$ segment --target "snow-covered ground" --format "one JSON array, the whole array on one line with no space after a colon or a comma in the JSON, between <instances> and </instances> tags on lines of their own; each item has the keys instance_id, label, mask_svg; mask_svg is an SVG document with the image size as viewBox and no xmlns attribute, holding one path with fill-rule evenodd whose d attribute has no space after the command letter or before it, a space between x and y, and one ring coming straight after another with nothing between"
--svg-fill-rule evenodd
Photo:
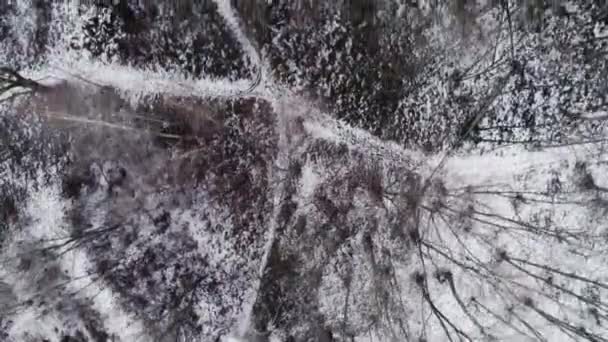
<instances>
[{"instance_id":1,"label":"snow-covered ground","mask_svg":"<svg viewBox=\"0 0 608 342\"><path fill-rule=\"evenodd\" d=\"M60 341L63 332L71 333L76 330L87 332L83 327L85 318L79 317L79 313L66 310L49 311L47 305L58 303L66 298L53 298L54 290L60 288L63 293L75 293L74 297L67 300L75 302L90 301L91 308L100 315L104 327L109 334L117 337L122 341L148 341L145 331L139 322L121 309L115 299L116 295L99 280L96 275L90 273L91 266L86 252L69 244L53 253L52 261L39 260L34 262L36 268L23 271L11 261L23 258L22 254L31 253L35 259L36 254L28 250L27 246L38 241L43 242L39 248L48 243L60 243L69 238L69 225L63 216L69 211L69 203L61 197L55 185L32 192L24 213L31 221L20 231L7 237L11 241L3 252L3 259L8 261L2 269L2 281L12 286L12 291L15 298L14 306L33 299L34 303L42 301L51 302L42 306L32 305L28 308L17 308L14 314L9 316L13 323L7 334L16 341L30 336L34 338L44 338ZM54 280L35 287L36 279L46 272L53 272L47 276ZM52 266L53 270L46 270Z\"/></svg>"},{"instance_id":2,"label":"snow-covered ground","mask_svg":"<svg viewBox=\"0 0 608 342\"><path fill-rule=\"evenodd\" d=\"M231 275L223 284L205 283L211 290L190 297L207 338L215 332L225 342L257 341L262 316L289 309L263 307L266 296L299 295L326 318L325 326L289 326L290 332L332 331L336 338L364 341L424 340L515 341L559 341L584 337L593 342L608 339L604 321L607 310L603 301L608 281L605 252L607 184L602 142L531 150L521 145L483 152L478 148L425 153L379 138L339 120L273 80L259 52L240 28L242 24L228 1L217 0L218 11L241 46L258 80L193 79L173 73L84 58L65 48L61 39L55 42L45 62L22 72L29 78L50 80L48 86L58 86L63 81L80 88L112 88L120 99L133 107L156 98L192 98L233 103L246 98L269 104L271 127L262 118L244 119L242 131L270 129L277 145L266 174L255 175L270 182L266 189L271 209L257 208L265 223L261 239L254 232L248 255L223 230L234 229L232 213L239 210L211 197L212 185L192 196L171 197L171 189L155 189L155 195L144 196L142 208L126 195L123 203L110 203L112 186L103 172L101 188L86 199L88 222L99 230L117 209L132 210L125 215L141 225L137 232L142 242L115 252L141 256L149 246L182 248L157 237L154 222L165 204L172 220L169 231L197 243L196 252L180 254L184 259L194 255L209 264L209 274ZM9 319L8 342L44 338L54 341L79 331L94 341L90 320L119 341L148 341L154 339L141 314L125 308L125 294L95 272L97 265L95 250L75 242L54 249L80 229L66 218L77 202L62 196L60 174L41 187L27 185L27 203L18 211L23 220L8 235L1 254L0 283L10 288L10 303L17 309L0 311L0 324ZM281 341L286 333L279 324L309 319L304 312L301 317L272 317L264 321L271 341ZM55 7L57 21L53 30L75 30L64 21L76 14ZM16 18L32 20L28 1L22 0ZM156 183L142 176L157 175L143 172L137 184L153 187ZM230 329L216 328L215 321L223 319L231 324ZM296 265L298 270L281 269L279 261ZM118 247L121 242L108 238L107 248ZM306 288L308 279L318 287L316 292ZM289 271L308 272L302 277ZM259 171L253 163L245 167ZM34 261L22 255L32 253ZM149 293L150 297L167 295Z\"/></svg>"}]
</instances>

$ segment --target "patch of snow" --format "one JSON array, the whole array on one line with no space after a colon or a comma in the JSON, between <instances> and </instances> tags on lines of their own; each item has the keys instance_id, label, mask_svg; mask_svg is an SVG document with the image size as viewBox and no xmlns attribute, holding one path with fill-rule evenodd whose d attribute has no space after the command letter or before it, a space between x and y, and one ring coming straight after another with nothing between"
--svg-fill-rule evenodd
<instances>
[{"instance_id":1,"label":"patch of snow","mask_svg":"<svg viewBox=\"0 0 608 342\"><path fill-rule=\"evenodd\" d=\"M407 6L406 4L400 4L397 10L396 15L398 17L403 17L405 14Z\"/></svg>"},{"instance_id":2,"label":"patch of snow","mask_svg":"<svg viewBox=\"0 0 608 342\"><path fill-rule=\"evenodd\" d=\"M109 333L118 336L121 341L130 341L147 340L142 325L124 312L119 306L111 290L103 285L101 281L95 279L89 274L90 262L85 252L75 247L72 251L58 255L56 261L69 279L66 292L77 293L79 297L93 299L93 310L99 313L104 320L104 326ZM60 243L68 235L67 224L64 220L64 216L69 210L69 204L60 197L60 189L56 186L48 186L32 192L31 197L24 211L31 221L26 227L11 239L16 242L23 241L38 241L50 243ZM14 319L15 323L11 332L15 336L36 332L37 336L54 336L50 333L56 327L62 327L57 317L33 313L33 308L17 315ZM13 286L18 298L22 299L31 297L31 293L27 290L32 284L18 285L23 281L6 273L8 270L0 270L0 278ZM5 250L2 256L9 259L19 254L19 247L15 245Z\"/></svg>"},{"instance_id":3,"label":"patch of snow","mask_svg":"<svg viewBox=\"0 0 608 342\"><path fill-rule=\"evenodd\" d=\"M223 342L248 342L248 341L242 338L237 337L233 336L223 336L220 341Z\"/></svg>"},{"instance_id":4,"label":"patch of snow","mask_svg":"<svg viewBox=\"0 0 608 342\"><path fill-rule=\"evenodd\" d=\"M300 181L300 195L304 198L310 198L314 193L317 187L322 181L322 177L316 173L313 167L308 160L302 167L302 175Z\"/></svg>"}]
</instances>

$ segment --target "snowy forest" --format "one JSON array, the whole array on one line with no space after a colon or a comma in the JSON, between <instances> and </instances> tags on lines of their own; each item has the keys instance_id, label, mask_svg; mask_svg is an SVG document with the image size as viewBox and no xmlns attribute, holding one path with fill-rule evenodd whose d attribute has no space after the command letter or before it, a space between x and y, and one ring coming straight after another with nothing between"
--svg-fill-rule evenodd
<instances>
[{"instance_id":1,"label":"snowy forest","mask_svg":"<svg viewBox=\"0 0 608 342\"><path fill-rule=\"evenodd\" d=\"M608 342L608 151L608 39L608 0L90 0L1 0L0 5L0 342L473 342L477 341Z\"/></svg>"}]
</instances>

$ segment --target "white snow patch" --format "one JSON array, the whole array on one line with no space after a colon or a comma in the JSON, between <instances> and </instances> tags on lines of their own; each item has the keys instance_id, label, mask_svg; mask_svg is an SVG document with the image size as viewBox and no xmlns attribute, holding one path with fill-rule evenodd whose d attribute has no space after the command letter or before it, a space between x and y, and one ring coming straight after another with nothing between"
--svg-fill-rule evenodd
<instances>
[{"instance_id":1,"label":"white snow patch","mask_svg":"<svg viewBox=\"0 0 608 342\"><path fill-rule=\"evenodd\" d=\"M133 319L120 308L109 288L102 287L103 283L89 275L90 263L88 257L84 251L76 248L70 252L58 255L56 260L59 264L61 270L67 271L66 275L71 280L68 284L68 291L93 300L93 308L98 312L104 320L104 326L108 332L119 337L121 341L137 341L141 339L146 340L143 327L139 322ZM26 215L32 222L11 239L15 241L46 241L52 243L61 243L61 239L66 237L68 233L64 215L69 209L69 205L60 196L60 189L56 186L47 186L32 193L25 210ZM28 333L35 333L39 336L53 336L52 332L55 327L61 326L59 319L53 315L41 315L32 309L21 312L13 318L15 323L11 332L15 336L23 336ZM0 268L0 278L13 286L13 290L19 299L28 298L32 295L27 289L32 284L22 284L24 280L12 274L8 273L6 269ZM12 255L19 252L19 246L11 246L2 254L10 259Z\"/></svg>"},{"instance_id":2,"label":"white snow patch","mask_svg":"<svg viewBox=\"0 0 608 342\"><path fill-rule=\"evenodd\" d=\"M313 167L308 160L302 167L302 175L300 181L300 193L303 198L309 198L313 195L315 190L319 184L321 184L322 180L320 175L316 173Z\"/></svg>"},{"instance_id":3,"label":"white snow patch","mask_svg":"<svg viewBox=\"0 0 608 342\"><path fill-rule=\"evenodd\" d=\"M581 148L565 148L547 149L543 151L528 151L519 147L513 148L504 150L500 153L489 153L481 155L455 156L449 158L443 167L449 176L447 180L455 185L470 185L495 184L501 182L506 184L510 184L514 181L513 177L539 167L547 168L552 165L556 166L565 161L571 160L587 152ZM436 161L431 164L437 163Z\"/></svg>"}]
</instances>

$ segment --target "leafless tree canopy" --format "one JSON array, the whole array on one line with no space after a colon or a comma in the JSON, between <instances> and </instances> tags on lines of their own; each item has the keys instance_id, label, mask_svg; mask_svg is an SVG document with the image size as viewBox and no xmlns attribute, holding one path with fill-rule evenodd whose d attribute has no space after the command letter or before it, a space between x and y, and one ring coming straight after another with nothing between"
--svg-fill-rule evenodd
<instances>
[{"instance_id":1,"label":"leafless tree canopy","mask_svg":"<svg viewBox=\"0 0 608 342\"><path fill-rule=\"evenodd\" d=\"M606 341L608 273L605 266L606 211L608 207L605 155L608 7L599 1L211 1L84 3L70 11L48 4L23 0L2 7L6 14L0 21L1 44L20 53L0 57L0 339L10 341L199 341L378 341Z\"/></svg>"}]
</instances>

